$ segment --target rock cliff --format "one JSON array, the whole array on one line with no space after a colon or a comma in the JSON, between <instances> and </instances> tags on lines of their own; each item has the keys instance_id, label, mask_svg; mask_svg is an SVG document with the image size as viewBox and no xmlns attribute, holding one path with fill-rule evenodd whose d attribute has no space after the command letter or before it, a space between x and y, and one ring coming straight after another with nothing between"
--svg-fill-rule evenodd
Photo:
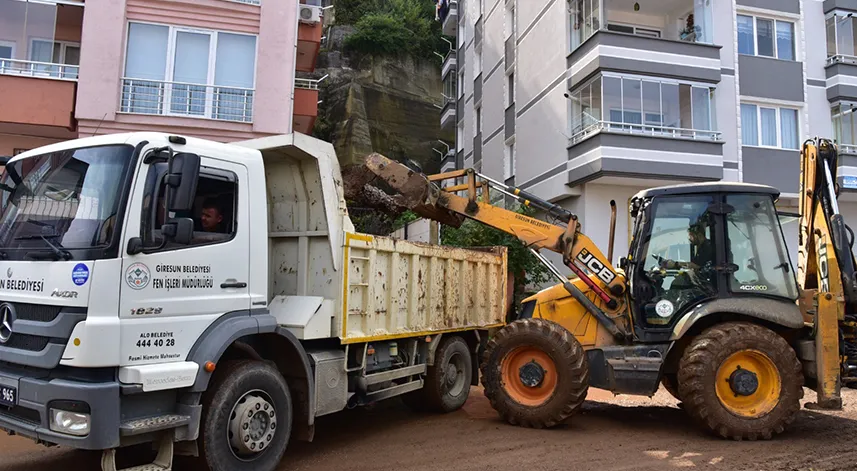
<instances>
[{"instance_id":1,"label":"rock cliff","mask_svg":"<svg viewBox=\"0 0 857 471\"><path fill-rule=\"evenodd\" d=\"M335 25L328 28L326 48L320 53L316 76L329 75L321 85L319 112L315 133L317 137L333 142L342 167L346 168L361 163L368 153L376 152L400 161L410 159L422 167L425 172L438 172L440 165L440 155L431 149L446 150L438 138L452 144L455 133L441 131L439 122L442 86L439 62L415 58L405 55L394 57L381 57L349 55L343 52L343 40L353 29L347 25Z\"/></svg>"}]
</instances>

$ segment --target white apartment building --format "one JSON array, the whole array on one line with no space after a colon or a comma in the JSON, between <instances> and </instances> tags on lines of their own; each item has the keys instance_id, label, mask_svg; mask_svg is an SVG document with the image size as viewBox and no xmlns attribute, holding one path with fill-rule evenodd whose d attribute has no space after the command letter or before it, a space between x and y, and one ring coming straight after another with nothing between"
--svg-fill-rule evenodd
<instances>
[{"instance_id":1,"label":"white apartment building","mask_svg":"<svg viewBox=\"0 0 857 471\"><path fill-rule=\"evenodd\" d=\"M471 167L566 207L579 215L584 231L606 250L610 218L609 201L615 200L619 208L614 259L626 255L630 223L626 208L630 197L643 188L683 182L724 180L768 184L781 189L780 211L796 213L799 178L799 149L804 140L815 136L834 138L840 145L841 210L853 226L857 222L857 121L851 112L857 100L857 21L857 0L448 0L441 16L445 34L456 37L457 49L447 54L442 71L448 103L441 113L441 125L456 127L455 151L445 159L445 167ZM792 218L783 218L791 250L796 253L797 224Z\"/></svg>"}]
</instances>

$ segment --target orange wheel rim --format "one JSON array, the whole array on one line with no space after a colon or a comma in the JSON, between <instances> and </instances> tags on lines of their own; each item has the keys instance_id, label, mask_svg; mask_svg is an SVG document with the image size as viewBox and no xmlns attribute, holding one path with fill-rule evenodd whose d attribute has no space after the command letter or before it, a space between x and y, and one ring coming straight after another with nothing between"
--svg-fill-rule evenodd
<instances>
[{"instance_id":1,"label":"orange wheel rim","mask_svg":"<svg viewBox=\"0 0 857 471\"><path fill-rule=\"evenodd\" d=\"M780 400L782 388L782 379L774 362L765 354L756 350L747 349L733 353L721 363L716 374L716 381L715 390L718 398L723 406L732 413L740 417L749 418L758 418L767 414L775 408Z\"/></svg>"},{"instance_id":2,"label":"orange wheel rim","mask_svg":"<svg viewBox=\"0 0 857 471\"><path fill-rule=\"evenodd\" d=\"M528 346L523 346L515 349L506 355L501 362L501 384L505 391L514 401L526 406L538 406L547 402L553 395L557 387L558 379L555 363L546 353L539 349Z\"/></svg>"}]
</instances>

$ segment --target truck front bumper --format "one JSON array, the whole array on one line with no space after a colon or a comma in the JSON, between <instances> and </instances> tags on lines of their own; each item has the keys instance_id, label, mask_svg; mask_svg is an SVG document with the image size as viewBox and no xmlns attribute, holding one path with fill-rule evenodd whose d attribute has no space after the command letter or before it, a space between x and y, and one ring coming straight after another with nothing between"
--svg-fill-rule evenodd
<instances>
[{"instance_id":1,"label":"truck front bumper","mask_svg":"<svg viewBox=\"0 0 857 471\"><path fill-rule=\"evenodd\" d=\"M71 379L45 378L36 378L0 369L0 386L14 387L17 391L17 405L13 407L0 406L0 429L39 441L78 449L99 450L119 447L120 404L120 387L118 382L84 382ZM57 406L56 401L70 402L88 405L90 413L90 429L87 436L75 436L53 431L50 427L50 409Z\"/></svg>"}]
</instances>

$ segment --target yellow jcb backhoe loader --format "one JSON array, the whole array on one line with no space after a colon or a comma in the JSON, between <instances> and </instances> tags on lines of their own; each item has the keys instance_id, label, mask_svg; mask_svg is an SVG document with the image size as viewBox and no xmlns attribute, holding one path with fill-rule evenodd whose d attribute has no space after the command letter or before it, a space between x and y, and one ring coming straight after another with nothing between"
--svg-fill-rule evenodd
<instances>
[{"instance_id":1,"label":"yellow jcb backhoe loader","mask_svg":"<svg viewBox=\"0 0 857 471\"><path fill-rule=\"evenodd\" d=\"M630 212L634 222L628 255L614 268L611 263L615 221L614 205L608 257L582 232L574 213L467 169L428 177L375 153L367 159L367 168L399 192L400 201L418 213L454 226L469 218L518 236L555 275L560 283L523 301L519 316L490 339L480 368L485 391L493 407L510 423L531 427L552 427L578 411L590 386L618 393L652 396L661 384L684 404L684 408L702 427L730 439L769 439L793 421L806 385L816 390L818 408L841 408L840 385L857 381L857 288L851 234L838 211L836 186L837 152L831 141L816 139L805 142L802 148L799 253L797 274L792 267L776 208L779 191L769 186L722 182L674 185L641 191L631 199ZM552 223L524 216L487 203L492 189L544 211ZM570 281L540 254L540 248L558 252L576 277ZM465 184L440 187L440 183L454 178L465 179Z\"/></svg>"}]
</instances>

